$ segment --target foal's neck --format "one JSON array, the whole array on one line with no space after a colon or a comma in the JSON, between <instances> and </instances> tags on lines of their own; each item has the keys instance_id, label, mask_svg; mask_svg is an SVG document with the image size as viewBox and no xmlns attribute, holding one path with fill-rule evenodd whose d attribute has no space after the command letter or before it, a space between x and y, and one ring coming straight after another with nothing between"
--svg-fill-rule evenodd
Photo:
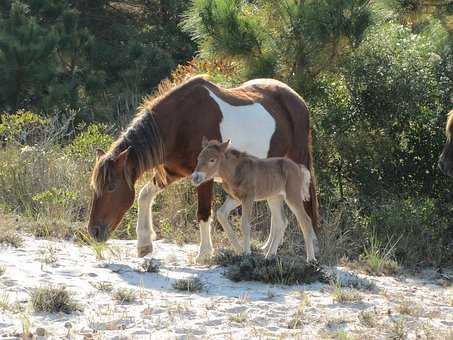
<instances>
[{"instance_id":1,"label":"foal's neck","mask_svg":"<svg viewBox=\"0 0 453 340\"><path fill-rule=\"evenodd\" d=\"M245 153L243 153L235 149L228 149L225 153L225 157L221 161L219 167L219 177L221 177L223 181L227 183L231 183L236 171L237 167L243 162L251 157Z\"/></svg>"}]
</instances>

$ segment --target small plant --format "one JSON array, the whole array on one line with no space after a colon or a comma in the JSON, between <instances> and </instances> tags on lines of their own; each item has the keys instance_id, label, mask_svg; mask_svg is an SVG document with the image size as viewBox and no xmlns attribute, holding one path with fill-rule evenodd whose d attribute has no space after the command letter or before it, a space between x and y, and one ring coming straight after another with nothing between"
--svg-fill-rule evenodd
<instances>
[{"instance_id":1,"label":"small plant","mask_svg":"<svg viewBox=\"0 0 453 340\"><path fill-rule=\"evenodd\" d=\"M40 261L48 265L53 263L57 262L57 255L58 249L50 245L44 249L43 248L40 252L41 254Z\"/></svg>"},{"instance_id":2,"label":"small plant","mask_svg":"<svg viewBox=\"0 0 453 340\"><path fill-rule=\"evenodd\" d=\"M300 294L302 298L302 301L301 301L295 314L293 315L288 324L288 328L293 329L300 328L304 321L304 315L306 307L310 305L310 301L309 297L305 292L301 292Z\"/></svg>"},{"instance_id":3,"label":"small plant","mask_svg":"<svg viewBox=\"0 0 453 340\"><path fill-rule=\"evenodd\" d=\"M120 288L116 290L115 290L112 295L113 299L118 301L118 302L122 304L125 303L131 303L136 301L137 297L136 291L132 289L126 288Z\"/></svg>"},{"instance_id":4,"label":"small plant","mask_svg":"<svg viewBox=\"0 0 453 340\"><path fill-rule=\"evenodd\" d=\"M3 291L0 295L0 310L6 311L10 310L11 306L10 301L10 297L7 291Z\"/></svg>"},{"instance_id":5,"label":"small plant","mask_svg":"<svg viewBox=\"0 0 453 340\"><path fill-rule=\"evenodd\" d=\"M21 317L22 331L22 338L25 339L33 339L33 335L31 332L31 324L30 320L28 316L24 314L21 314L20 319Z\"/></svg>"},{"instance_id":6,"label":"small plant","mask_svg":"<svg viewBox=\"0 0 453 340\"><path fill-rule=\"evenodd\" d=\"M407 334L406 323L404 319L400 319L398 320L393 320L391 326L389 330L390 334L389 333L389 338L393 340L401 340L406 339Z\"/></svg>"},{"instance_id":7,"label":"small plant","mask_svg":"<svg viewBox=\"0 0 453 340\"><path fill-rule=\"evenodd\" d=\"M401 238L397 239L393 244L390 239L384 247L380 241L379 241L376 235L372 234L370 237L368 246L364 248L364 253L362 257L362 261L364 262L366 268L365 269L369 274L378 275L391 275L396 274L399 270L399 266L397 262L392 259L393 252L400 239Z\"/></svg>"},{"instance_id":8,"label":"small plant","mask_svg":"<svg viewBox=\"0 0 453 340\"><path fill-rule=\"evenodd\" d=\"M113 287L112 283L111 283L107 281L99 281L101 282L92 283L92 286L99 290L99 291L109 293L113 291Z\"/></svg>"},{"instance_id":9,"label":"small plant","mask_svg":"<svg viewBox=\"0 0 453 340\"><path fill-rule=\"evenodd\" d=\"M45 312L54 313L63 312L68 314L74 311L81 310L81 308L73 299L71 294L67 291L65 287L40 287L32 290L31 295L31 302L34 312Z\"/></svg>"},{"instance_id":10,"label":"small plant","mask_svg":"<svg viewBox=\"0 0 453 340\"><path fill-rule=\"evenodd\" d=\"M155 264L152 259L145 259L140 266L143 272L152 273L157 273L159 270L159 266L156 262Z\"/></svg>"},{"instance_id":11,"label":"small plant","mask_svg":"<svg viewBox=\"0 0 453 340\"><path fill-rule=\"evenodd\" d=\"M0 276L2 276L6 271L6 267L2 265L0 267Z\"/></svg>"},{"instance_id":12,"label":"small plant","mask_svg":"<svg viewBox=\"0 0 453 340\"><path fill-rule=\"evenodd\" d=\"M172 285L174 289L182 291L193 292L198 292L202 290L203 288L203 284L199 278L197 277L193 277L195 278L183 279L179 279L175 281Z\"/></svg>"},{"instance_id":13,"label":"small plant","mask_svg":"<svg viewBox=\"0 0 453 340\"><path fill-rule=\"evenodd\" d=\"M358 316L359 320L363 325L367 327L372 328L376 327L378 324L377 316L375 312L369 311L361 311Z\"/></svg>"},{"instance_id":14,"label":"small plant","mask_svg":"<svg viewBox=\"0 0 453 340\"><path fill-rule=\"evenodd\" d=\"M24 242L23 239L17 232L13 231L3 231L0 235L0 244L2 244L14 247L14 248L18 248L22 246L23 242Z\"/></svg>"},{"instance_id":15,"label":"small plant","mask_svg":"<svg viewBox=\"0 0 453 340\"><path fill-rule=\"evenodd\" d=\"M333 288L332 297L334 302L343 303L356 303L362 301L362 298L359 292L353 289L349 288L342 288L340 284L335 284Z\"/></svg>"},{"instance_id":16,"label":"small plant","mask_svg":"<svg viewBox=\"0 0 453 340\"><path fill-rule=\"evenodd\" d=\"M417 304L414 302L408 300L404 300L400 302L400 304L396 307L396 311L404 315L415 316L413 317L421 316L423 311L422 310L421 306Z\"/></svg>"},{"instance_id":17,"label":"small plant","mask_svg":"<svg viewBox=\"0 0 453 340\"><path fill-rule=\"evenodd\" d=\"M233 322L242 324L243 323L247 320L247 314L244 312L243 312L230 316L229 320Z\"/></svg>"}]
</instances>

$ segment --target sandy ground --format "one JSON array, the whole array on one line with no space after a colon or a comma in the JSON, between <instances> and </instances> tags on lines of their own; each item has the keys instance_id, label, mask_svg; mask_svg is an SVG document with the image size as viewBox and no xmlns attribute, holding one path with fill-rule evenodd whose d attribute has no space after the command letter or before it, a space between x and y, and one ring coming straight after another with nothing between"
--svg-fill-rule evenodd
<instances>
[{"instance_id":1,"label":"sandy ground","mask_svg":"<svg viewBox=\"0 0 453 340\"><path fill-rule=\"evenodd\" d=\"M196 338L217 339L288 338L311 339L340 338L375 339L390 338L453 339L453 289L434 272L428 270L418 276L378 277L366 277L377 286L371 290L355 290L357 301L340 303L334 300L335 288L321 283L285 286L248 282L232 282L223 275L224 269L219 267L198 266L191 263L196 250L196 245L179 246L161 241L156 241L154 257L160 264L159 273L145 273L138 270L143 260L135 257L135 241L113 241L109 243L114 255L107 260L97 260L93 249L70 242L41 240L26 237L23 246L19 248L0 246L0 266L6 270L0 277L0 302L19 303L27 310L21 313L0 309L0 337L15 338L21 334L24 316L30 320L32 333L39 327L46 329L49 338L71 337L78 338L152 339ZM29 301L31 291L34 287L64 285L84 309L70 314L49 314L32 312ZM135 302L124 304L114 300L111 293L98 290L99 282L110 282L114 289L125 287L135 290L137 298ZM175 279L198 276L205 285L200 293L180 292L171 287ZM347 276L346 268L330 268ZM45 259L53 256L55 262L46 264ZM69 332L65 327L68 321L72 327Z\"/></svg>"}]
</instances>

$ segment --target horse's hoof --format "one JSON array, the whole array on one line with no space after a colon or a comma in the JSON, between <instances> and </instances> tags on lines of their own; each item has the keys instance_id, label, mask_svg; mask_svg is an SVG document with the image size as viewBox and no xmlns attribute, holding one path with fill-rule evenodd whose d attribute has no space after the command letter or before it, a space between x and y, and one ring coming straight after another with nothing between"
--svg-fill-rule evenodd
<instances>
[{"instance_id":1,"label":"horse's hoof","mask_svg":"<svg viewBox=\"0 0 453 340\"><path fill-rule=\"evenodd\" d=\"M149 254L153 252L153 248L152 244L148 244L148 245L137 247L138 258L139 257L144 257Z\"/></svg>"},{"instance_id":2,"label":"horse's hoof","mask_svg":"<svg viewBox=\"0 0 453 340\"><path fill-rule=\"evenodd\" d=\"M211 258L213 254L213 252L205 252L207 253L202 253L197 255L195 259L195 262L198 264L206 264Z\"/></svg>"}]
</instances>

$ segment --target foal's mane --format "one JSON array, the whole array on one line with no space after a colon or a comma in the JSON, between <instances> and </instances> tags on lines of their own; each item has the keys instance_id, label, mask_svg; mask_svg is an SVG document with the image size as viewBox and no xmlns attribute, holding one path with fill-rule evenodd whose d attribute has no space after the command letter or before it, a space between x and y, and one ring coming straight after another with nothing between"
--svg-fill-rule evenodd
<instances>
[{"instance_id":1,"label":"foal's mane","mask_svg":"<svg viewBox=\"0 0 453 340\"><path fill-rule=\"evenodd\" d=\"M180 100L186 92L195 85L206 81L205 76L197 76L186 81L182 80L170 80L166 79L159 84L155 92L151 95L144 98L134 118L131 122L128 127L111 146L107 154L97 162L93 171L91 179L91 185L97 195L101 193L111 177L111 165L113 160L124 150L129 149L128 158L133 159L135 163L138 176L153 169L152 170L162 184L166 184L166 172L164 166L165 146L162 139L159 126L156 121L156 106L171 96L177 96ZM132 176L125 166L124 174L129 187L133 187Z\"/></svg>"},{"instance_id":2,"label":"foal's mane","mask_svg":"<svg viewBox=\"0 0 453 340\"><path fill-rule=\"evenodd\" d=\"M448 113L448 117L446 126L446 130L445 132L448 140L450 141L451 139L453 127L453 109Z\"/></svg>"}]
</instances>

